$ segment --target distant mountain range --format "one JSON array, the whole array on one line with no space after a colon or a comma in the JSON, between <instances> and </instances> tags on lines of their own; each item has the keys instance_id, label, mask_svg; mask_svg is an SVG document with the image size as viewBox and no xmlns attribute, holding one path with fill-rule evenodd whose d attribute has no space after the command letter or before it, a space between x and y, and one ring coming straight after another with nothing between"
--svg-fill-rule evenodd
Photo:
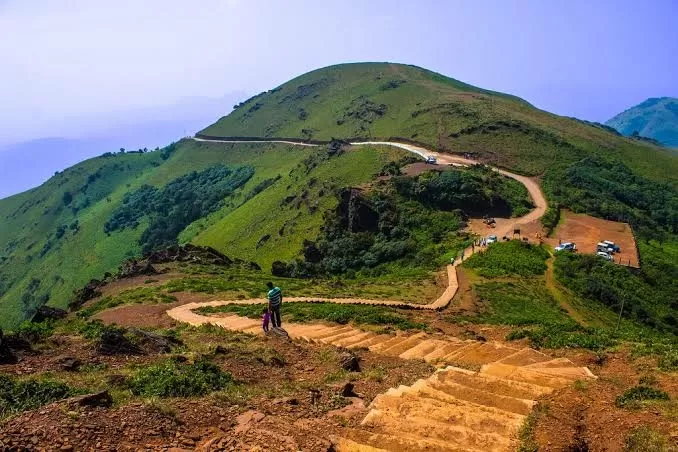
<instances>
[{"instance_id":1,"label":"distant mountain range","mask_svg":"<svg viewBox=\"0 0 678 452\"><path fill-rule=\"evenodd\" d=\"M605 124L614 128L624 135L629 136L637 135L656 140L667 147L678 147L678 98L662 97L660 98L651 98L623 112L608 120Z\"/></svg>"},{"instance_id":2,"label":"distant mountain range","mask_svg":"<svg viewBox=\"0 0 678 452\"><path fill-rule=\"evenodd\" d=\"M4 198L40 185L56 172L63 170L85 159L97 156L107 152L118 152L121 147L127 150L163 147L197 131L214 121L215 117L226 115L231 111L234 104L245 97L245 93L231 93L220 98L184 98L174 104L154 107L143 107L86 118L74 119L61 127L53 126L61 132L56 136L50 136L8 144L0 143L0 199Z\"/></svg>"}]
</instances>

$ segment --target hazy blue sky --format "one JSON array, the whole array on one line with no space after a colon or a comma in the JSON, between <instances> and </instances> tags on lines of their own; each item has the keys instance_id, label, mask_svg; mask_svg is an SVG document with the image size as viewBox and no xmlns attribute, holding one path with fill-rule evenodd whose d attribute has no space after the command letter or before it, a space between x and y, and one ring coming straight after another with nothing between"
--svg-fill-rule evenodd
<instances>
[{"instance_id":1,"label":"hazy blue sky","mask_svg":"<svg viewBox=\"0 0 678 452\"><path fill-rule=\"evenodd\" d=\"M81 121L103 112L174 103L183 98L195 96L219 97L239 90L249 94L268 89L308 70L336 63L352 61L393 61L419 65L482 87L515 94L546 110L600 122L649 96L678 96L678 1L574 0L419 1L343 0L339 1L187 0L0 0L0 141L59 135L59 127L78 127Z\"/></svg>"}]
</instances>

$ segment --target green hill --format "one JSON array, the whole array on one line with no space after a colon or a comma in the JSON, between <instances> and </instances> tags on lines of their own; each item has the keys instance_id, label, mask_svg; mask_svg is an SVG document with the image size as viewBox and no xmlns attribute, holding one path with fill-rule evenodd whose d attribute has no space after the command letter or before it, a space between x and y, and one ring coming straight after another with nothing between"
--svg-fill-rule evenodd
<instances>
[{"instance_id":1,"label":"green hill","mask_svg":"<svg viewBox=\"0 0 678 452\"><path fill-rule=\"evenodd\" d=\"M381 139L399 137L420 142L440 150L454 152L470 152L488 161L526 174L540 175L553 166L574 162L595 152L621 159L644 176L660 180L678 182L678 164L668 151L643 143L621 137L605 126L558 116L535 108L523 100L516 97L481 89L415 66L384 63L357 63L332 66L310 72L239 104L235 111L203 130L202 134L216 136L293 137L322 140L353 137Z\"/></svg>"},{"instance_id":2,"label":"green hill","mask_svg":"<svg viewBox=\"0 0 678 452\"><path fill-rule=\"evenodd\" d=\"M108 154L83 162L53 177L42 186L0 201L0 327L12 326L31 315L41 304L66 307L75 288L116 269L121 262L154 247L177 242L211 246L233 257L256 261L268 273L274 261L282 261L284 270L300 275L336 268L361 278L408 271L417 278L450 258L465 239L453 233L462 223L458 199L484 199L504 205L521 206L522 191L477 171L436 178L426 177L377 190L363 200L362 208L377 213L377 220L365 230L345 230L341 218L334 218L343 188L363 186L385 171L397 173L406 152L395 148L371 146L334 153L324 146L314 148L268 143L224 143L183 140L157 152ZM484 90L414 66L382 63L345 64L313 71L238 105L235 111L201 132L208 136L284 137L323 140L334 138L408 139L443 151L472 153L476 158L540 178L552 208L549 218L556 222L559 206L631 222L642 237L668 242L678 233L678 158L670 150L645 142L621 137L607 127L547 113L514 96ZM314 250L305 240L317 240L321 257L314 270L304 261ZM655 246L643 263L672 261Z\"/></svg>"},{"instance_id":3,"label":"green hill","mask_svg":"<svg viewBox=\"0 0 678 452\"><path fill-rule=\"evenodd\" d=\"M636 106L632 107L608 120L605 124L614 128L624 135L629 136L635 135L656 140L666 146L673 147L678 147L678 98L663 97L661 98L650 98Z\"/></svg>"}]
</instances>

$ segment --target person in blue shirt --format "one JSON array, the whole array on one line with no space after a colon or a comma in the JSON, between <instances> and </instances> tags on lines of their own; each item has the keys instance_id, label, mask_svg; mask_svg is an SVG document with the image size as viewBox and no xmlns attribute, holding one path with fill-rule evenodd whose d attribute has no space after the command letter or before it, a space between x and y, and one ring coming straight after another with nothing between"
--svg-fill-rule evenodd
<instances>
[{"instance_id":1,"label":"person in blue shirt","mask_svg":"<svg viewBox=\"0 0 678 452\"><path fill-rule=\"evenodd\" d=\"M282 293L280 287L274 286L272 282L267 282L268 291L267 296L268 300L269 310L271 314L271 318L272 324L274 328L281 328L281 320L280 309L282 301Z\"/></svg>"}]
</instances>

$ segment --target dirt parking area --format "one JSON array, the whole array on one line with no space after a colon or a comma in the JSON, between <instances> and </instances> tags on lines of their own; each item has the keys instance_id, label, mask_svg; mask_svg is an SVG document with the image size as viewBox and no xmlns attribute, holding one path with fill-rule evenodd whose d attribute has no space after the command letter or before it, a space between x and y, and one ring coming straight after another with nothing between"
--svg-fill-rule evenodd
<instances>
[{"instance_id":1,"label":"dirt parking area","mask_svg":"<svg viewBox=\"0 0 678 452\"><path fill-rule=\"evenodd\" d=\"M621 248L621 252L614 254L615 262L639 268L639 260L634 237L630 225L624 223L605 220L582 214L578 214L562 210L560 223L554 233L545 241L551 245L556 246L561 242L575 242L579 253L595 254L597 243L606 240L612 241Z\"/></svg>"}]
</instances>

